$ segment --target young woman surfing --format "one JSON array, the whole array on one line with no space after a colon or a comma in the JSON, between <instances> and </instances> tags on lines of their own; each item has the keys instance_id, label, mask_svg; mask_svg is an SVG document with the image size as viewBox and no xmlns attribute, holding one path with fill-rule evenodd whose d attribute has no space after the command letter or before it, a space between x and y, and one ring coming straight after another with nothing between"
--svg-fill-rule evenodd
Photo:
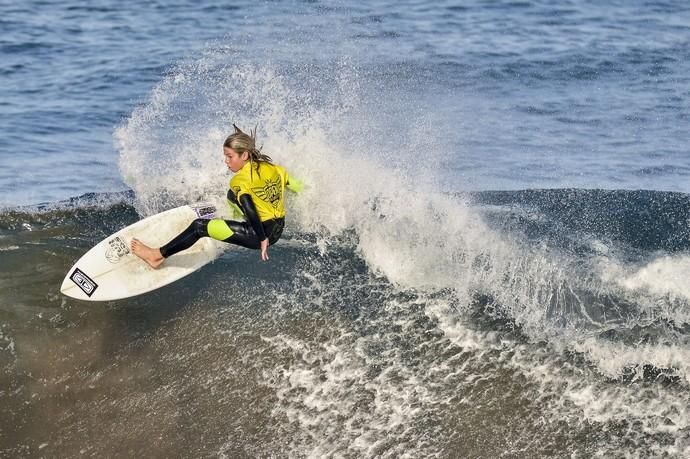
<instances>
[{"instance_id":1,"label":"young woman surfing","mask_svg":"<svg viewBox=\"0 0 690 459\"><path fill-rule=\"evenodd\" d=\"M296 193L300 191L304 185L298 180L289 176L284 168L272 162L271 158L256 148L256 132L245 133L233 124L235 132L226 139L223 145L226 166L235 174L230 181L227 198L236 215L244 217L243 221L215 219L196 219L180 234L166 244L159 248L148 247L136 238L131 241L131 251L154 268L158 268L166 258L190 247L203 236L253 249L260 250L261 260L268 260L268 247L278 241L283 231L285 214L284 200L286 188Z\"/></svg>"}]
</instances>

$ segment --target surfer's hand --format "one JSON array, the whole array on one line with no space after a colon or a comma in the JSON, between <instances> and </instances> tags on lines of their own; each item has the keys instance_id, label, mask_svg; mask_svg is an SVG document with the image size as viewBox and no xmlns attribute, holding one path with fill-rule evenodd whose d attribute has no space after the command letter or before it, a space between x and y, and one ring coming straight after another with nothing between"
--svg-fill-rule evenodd
<instances>
[{"instance_id":1,"label":"surfer's hand","mask_svg":"<svg viewBox=\"0 0 690 459\"><path fill-rule=\"evenodd\" d=\"M264 240L260 242L261 258L264 261L268 261L269 259L268 253L269 241L268 239L264 239Z\"/></svg>"}]
</instances>

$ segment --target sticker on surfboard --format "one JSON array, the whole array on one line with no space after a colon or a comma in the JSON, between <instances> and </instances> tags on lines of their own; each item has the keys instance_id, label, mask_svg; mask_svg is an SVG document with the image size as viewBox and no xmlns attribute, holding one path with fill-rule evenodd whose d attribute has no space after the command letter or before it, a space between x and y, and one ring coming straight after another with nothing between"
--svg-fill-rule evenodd
<instances>
[{"instance_id":1,"label":"sticker on surfboard","mask_svg":"<svg viewBox=\"0 0 690 459\"><path fill-rule=\"evenodd\" d=\"M211 219L215 218L216 214L216 206L209 204L199 204L201 205L191 206L198 218L205 219Z\"/></svg>"},{"instance_id":2,"label":"sticker on surfboard","mask_svg":"<svg viewBox=\"0 0 690 459\"><path fill-rule=\"evenodd\" d=\"M127 245L123 239L117 236L107 241L107 249L105 253L105 257L110 263L115 264L119 262L121 258L130 253L130 251Z\"/></svg>"},{"instance_id":3,"label":"sticker on surfboard","mask_svg":"<svg viewBox=\"0 0 690 459\"><path fill-rule=\"evenodd\" d=\"M87 275L78 268L77 267L69 278L90 298L98 287L98 284L94 281Z\"/></svg>"}]
</instances>

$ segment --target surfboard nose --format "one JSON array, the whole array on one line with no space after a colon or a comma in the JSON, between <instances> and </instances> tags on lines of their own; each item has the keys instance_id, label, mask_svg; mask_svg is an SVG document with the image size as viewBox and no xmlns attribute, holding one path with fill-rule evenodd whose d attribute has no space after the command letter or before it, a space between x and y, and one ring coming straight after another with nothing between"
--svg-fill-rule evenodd
<instances>
[{"instance_id":1,"label":"surfboard nose","mask_svg":"<svg viewBox=\"0 0 690 459\"><path fill-rule=\"evenodd\" d=\"M66 276L63 281L60 289L61 293L76 299L90 299L98 287L98 284L79 268L75 267Z\"/></svg>"}]
</instances>

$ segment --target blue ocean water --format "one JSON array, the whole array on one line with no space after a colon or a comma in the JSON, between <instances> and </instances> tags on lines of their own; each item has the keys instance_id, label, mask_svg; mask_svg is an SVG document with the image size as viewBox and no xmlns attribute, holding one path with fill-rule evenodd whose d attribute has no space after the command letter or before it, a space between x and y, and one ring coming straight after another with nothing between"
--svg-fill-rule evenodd
<instances>
[{"instance_id":1,"label":"blue ocean water","mask_svg":"<svg viewBox=\"0 0 690 459\"><path fill-rule=\"evenodd\" d=\"M370 457L687 457L690 453L690 255L690 141L690 6L681 1L385 1L367 2L307 1L226 2L0 1L0 351L0 456ZM253 251L235 251L181 281L144 297L94 306L65 298L57 288L71 265L96 242L136 219L186 202L223 200L228 180L220 147L234 121L246 129L256 126L265 152L308 183L304 194L289 202L286 235L271 251L271 263L259 263Z\"/></svg>"},{"instance_id":2,"label":"blue ocean water","mask_svg":"<svg viewBox=\"0 0 690 459\"><path fill-rule=\"evenodd\" d=\"M428 125L435 160L441 162L447 189L466 190L572 187L689 191L690 156L687 151L688 91L688 9L683 2L512 2L375 2L370 5L344 2L205 3L202 8L191 2L66 3L58 5L51 2L2 2L1 74L2 82L0 159L2 203L12 205L58 200L89 192L116 191L127 188L118 169L119 152L112 140L115 127L125 122L135 107L146 103L155 87L183 61L228 57L235 64L257 63L259 72L270 70L284 74L307 93L329 92L329 67L336 63L351 71L359 87L357 109L367 109L359 121L362 129L379 134L399 156L413 156L396 138Z\"/></svg>"}]
</instances>

